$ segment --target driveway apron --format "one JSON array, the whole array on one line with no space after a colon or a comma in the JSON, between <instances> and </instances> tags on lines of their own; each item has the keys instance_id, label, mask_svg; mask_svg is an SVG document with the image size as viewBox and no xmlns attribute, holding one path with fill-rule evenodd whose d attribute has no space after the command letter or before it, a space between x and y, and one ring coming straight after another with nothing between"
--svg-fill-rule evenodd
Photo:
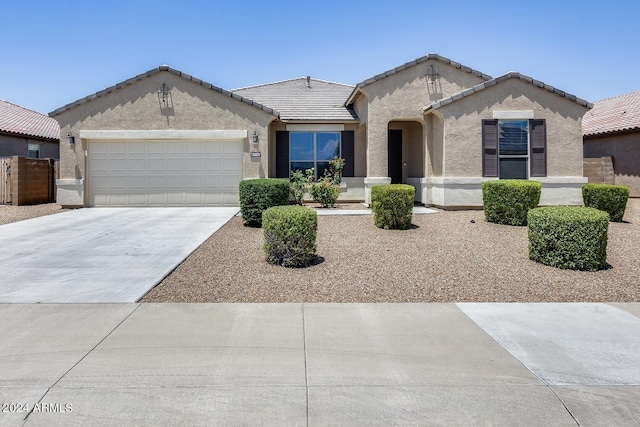
<instances>
[{"instance_id":1,"label":"driveway apron","mask_svg":"<svg viewBox=\"0 0 640 427\"><path fill-rule=\"evenodd\" d=\"M163 279L217 230L238 213L239 208L199 208L92 208L76 210L0 226L0 302L13 303L41 303L136 302Z\"/></svg>"}]
</instances>

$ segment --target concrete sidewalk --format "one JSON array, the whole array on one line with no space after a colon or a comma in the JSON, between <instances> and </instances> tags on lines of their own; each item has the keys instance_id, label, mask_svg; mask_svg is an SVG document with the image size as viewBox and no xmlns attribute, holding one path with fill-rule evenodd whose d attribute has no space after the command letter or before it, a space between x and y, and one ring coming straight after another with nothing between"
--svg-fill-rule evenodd
<instances>
[{"instance_id":1,"label":"concrete sidewalk","mask_svg":"<svg viewBox=\"0 0 640 427\"><path fill-rule=\"evenodd\" d=\"M468 304L0 304L0 399L7 409L0 413L0 425L276 425L280 426L369 425L640 425L640 304Z\"/></svg>"}]
</instances>

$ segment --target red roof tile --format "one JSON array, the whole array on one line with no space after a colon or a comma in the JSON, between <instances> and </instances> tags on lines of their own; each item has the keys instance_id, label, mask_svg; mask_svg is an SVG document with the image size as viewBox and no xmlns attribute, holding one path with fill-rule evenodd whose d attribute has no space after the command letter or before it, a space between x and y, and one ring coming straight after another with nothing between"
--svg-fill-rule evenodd
<instances>
[{"instance_id":1,"label":"red roof tile","mask_svg":"<svg viewBox=\"0 0 640 427\"><path fill-rule=\"evenodd\" d=\"M41 138L59 140L60 134L60 128L58 122L53 118L6 101L0 100L0 132L3 132Z\"/></svg>"},{"instance_id":2,"label":"red roof tile","mask_svg":"<svg viewBox=\"0 0 640 427\"><path fill-rule=\"evenodd\" d=\"M584 115L582 127L584 136L640 129L640 91L630 93L594 102L594 107Z\"/></svg>"}]
</instances>

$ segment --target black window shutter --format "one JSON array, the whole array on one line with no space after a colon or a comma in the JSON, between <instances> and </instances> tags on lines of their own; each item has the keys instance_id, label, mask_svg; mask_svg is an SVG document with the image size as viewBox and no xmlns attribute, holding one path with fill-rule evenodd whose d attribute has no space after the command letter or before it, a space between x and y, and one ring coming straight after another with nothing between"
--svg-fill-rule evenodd
<instances>
[{"instance_id":1,"label":"black window shutter","mask_svg":"<svg viewBox=\"0 0 640 427\"><path fill-rule=\"evenodd\" d=\"M544 119L537 119L535 120L530 120L529 124L530 128L530 177L546 177L547 174L546 169L546 124Z\"/></svg>"},{"instance_id":2,"label":"black window shutter","mask_svg":"<svg viewBox=\"0 0 640 427\"><path fill-rule=\"evenodd\" d=\"M289 131L276 131L276 178L289 178Z\"/></svg>"},{"instance_id":3,"label":"black window shutter","mask_svg":"<svg viewBox=\"0 0 640 427\"><path fill-rule=\"evenodd\" d=\"M354 131L341 131L342 146L342 150L341 155L345 162L342 176L347 177L355 177L354 166L355 155L354 142Z\"/></svg>"},{"instance_id":4,"label":"black window shutter","mask_svg":"<svg viewBox=\"0 0 640 427\"><path fill-rule=\"evenodd\" d=\"M483 177L498 177L498 120L482 120L482 129Z\"/></svg>"}]
</instances>

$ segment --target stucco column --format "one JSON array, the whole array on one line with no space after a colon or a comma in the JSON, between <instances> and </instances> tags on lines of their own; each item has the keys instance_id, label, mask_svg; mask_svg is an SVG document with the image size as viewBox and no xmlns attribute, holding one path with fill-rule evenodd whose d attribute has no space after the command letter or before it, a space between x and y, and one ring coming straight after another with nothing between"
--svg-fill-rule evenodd
<instances>
[{"instance_id":1,"label":"stucco column","mask_svg":"<svg viewBox=\"0 0 640 427\"><path fill-rule=\"evenodd\" d=\"M375 185L391 184L391 179L388 175L388 150L387 143L388 135L386 122L380 123L370 121L370 125L367 128L367 143L368 147L367 154L367 176L364 180L365 188L365 204L370 206L371 200L371 187Z\"/></svg>"}]
</instances>

